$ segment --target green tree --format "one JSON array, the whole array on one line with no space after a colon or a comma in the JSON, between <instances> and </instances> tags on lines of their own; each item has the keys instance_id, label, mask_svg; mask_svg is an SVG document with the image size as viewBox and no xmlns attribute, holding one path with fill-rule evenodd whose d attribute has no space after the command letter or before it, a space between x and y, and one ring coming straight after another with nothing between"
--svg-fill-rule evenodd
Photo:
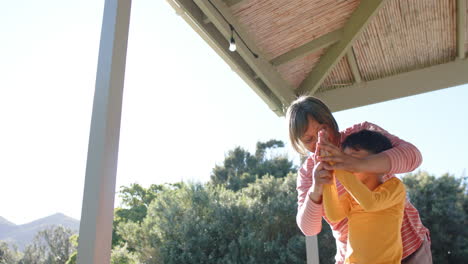
<instances>
[{"instance_id":1,"label":"green tree","mask_svg":"<svg viewBox=\"0 0 468 264\"><path fill-rule=\"evenodd\" d=\"M66 262L65 264L76 264L77 262L77 251L76 251L72 253L69 258Z\"/></svg>"},{"instance_id":2,"label":"green tree","mask_svg":"<svg viewBox=\"0 0 468 264\"><path fill-rule=\"evenodd\" d=\"M9 244L3 241L0 241L0 264L12 264L16 263L20 260L21 256L21 254L15 246L11 247L10 248Z\"/></svg>"},{"instance_id":3,"label":"green tree","mask_svg":"<svg viewBox=\"0 0 468 264\"><path fill-rule=\"evenodd\" d=\"M26 247L23 253L23 256L19 262L19 264L42 264L46 263L47 258L45 253L46 251L46 246L42 243L40 243L36 241L34 241L34 242Z\"/></svg>"},{"instance_id":4,"label":"green tree","mask_svg":"<svg viewBox=\"0 0 468 264\"><path fill-rule=\"evenodd\" d=\"M129 252L125 243L123 246L117 246L112 249L110 263L113 264L137 264L139 263L134 253Z\"/></svg>"},{"instance_id":5,"label":"green tree","mask_svg":"<svg viewBox=\"0 0 468 264\"><path fill-rule=\"evenodd\" d=\"M26 247L23 258L18 262L21 264L65 264L70 257L70 255L76 250L69 238L73 235L73 231L62 226L52 226L37 233L32 243Z\"/></svg>"},{"instance_id":6,"label":"green tree","mask_svg":"<svg viewBox=\"0 0 468 264\"><path fill-rule=\"evenodd\" d=\"M139 223L145 218L147 213L147 209L149 205L154 199L157 195L160 192L164 189L164 185L158 185L152 184L149 188L145 188L138 184L131 184L129 187L123 186L120 187L119 195L121 199L121 207L116 208L114 212L113 230L112 243L113 247L119 245L124 246L125 242L120 235L116 233L117 227L120 223L125 223L129 221Z\"/></svg>"},{"instance_id":7,"label":"green tree","mask_svg":"<svg viewBox=\"0 0 468 264\"><path fill-rule=\"evenodd\" d=\"M78 247L78 241L79 237L78 234L73 234L69 239L70 242L73 248L77 249ZM77 262L77 250L75 250L70 256L68 260L67 260L65 264L76 264Z\"/></svg>"},{"instance_id":8,"label":"green tree","mask_svg":"<svg viewBox=\"0 0 468 264\"><path fill-rule=\"evenodd\" d=\"M305 263L305 239L297 227L295 220L296 201L295 188L296 177L291 173L287 178L276 178L269 176L258 180L239 192L229 190L222 186L195 184L183 184L179 189L167 189L158 195L148 209L147 217L139 224L135 222L129 222L119 225L117 232L129 243L129 247L134 248L139 261L143 263Z\"/></svg>"},{"instance_id":9,"label":"green tree","mask_svg":"<svg viewBox=\"0 0 468 264\"><path fill-rule=\"evenodd\" d=\"M419 211L423 223L431 231L431 247L433 255L434 263L464 263L468 258L468 222L467 199L468 201L467 186L463 178L457 178L452 175L445 174L440 177L436 177L425 172L419 172L412 174L407 174L403 179L406 186L411 201Z\"/></svg>"},{"instance_id":10,"label":"green tree","mask_svg":"<svg viewBox=\"0 0 468 264\"><path fill-rule=\"evenodd\" d=\"M267 152L274 153L275 149L284 147L284 142L277 140L272 140L265 142L257 142L256 151L254 155L247 151L239 147L229 151L225 158L222 165L216 165L212 172L211 178L211 182L216 185L224 185L229 189L236 191L247 186L249 183L253 183L257 178L261 178L266 175L271 175L276 178L280 177L284 177L290 172L295 170L293 163L283 154L272 155L268 158Z\"/></svg>"}]
</instances>

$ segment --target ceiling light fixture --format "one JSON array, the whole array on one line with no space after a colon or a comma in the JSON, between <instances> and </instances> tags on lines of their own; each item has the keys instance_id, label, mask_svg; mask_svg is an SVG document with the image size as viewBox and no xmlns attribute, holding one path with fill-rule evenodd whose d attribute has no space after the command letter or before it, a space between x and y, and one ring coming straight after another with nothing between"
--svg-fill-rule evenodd
<instances>
[{"instance_id":1,"label":"ceiling light fixture","mask_svg":"<svg viewBox=\"0 0 468 264\"><path fill-rule=\"evenodd\" d=\"M234 27L230 24L229 24L231 31L231 35L230 40L229 49L231 52L235 52L237 47L236 46L235 40L234 37Z\"/></svg>"}]
</instances>

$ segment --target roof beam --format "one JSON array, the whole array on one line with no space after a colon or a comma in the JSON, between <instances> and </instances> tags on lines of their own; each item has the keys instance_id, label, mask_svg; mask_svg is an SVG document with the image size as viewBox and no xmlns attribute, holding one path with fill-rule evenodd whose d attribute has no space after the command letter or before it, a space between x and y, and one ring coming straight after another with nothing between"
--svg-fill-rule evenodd
<instances>
[{"instance_id":1,"label":"roof beam","mask_svg":"<svg viewBox=\"0 0 468 264\"><path fill-rule=\"evenodd\" d=\"M233 34L236 41L237 50L236 51L257 74L260 78L281 101L284 105L288 105L296 98L292 86L285 81L271 64L266 60L254 43L249 37L247 33L237 21L230 11L228 6L220 0L193 0L195 3L216 27L219 30L226 40L231 39L231 33L230 24L234 27L237 34ZM256 57L254 53L259 56Z\"/></svg>"},{"instance_id":2,"label":"roof beam","mask_svg":"<svg viewBox=\"0 0 468 264\"><path fill-rule=\"evenodd\" d=\"M400 98L451 87L468 83L468 74L465 73L468 68L468 59L456 60L452 62L396 75L385 78L367 82L363 82L349 86L314 94L315 96L323 100L330 108L334 112Z\"/></svg>"},{"instance_id":3,"label":"roof beam","mask_svg":"<svg viewBox=\"0 0 468 264\"><path fill-rule=\"evenodd\" d=\"M328 33L305 44L299 47L289 51L271 60L271 63L276 66L283 64L298 58L306 56L331 45L337 42L341 39L342 35L342 30L340 29Z\"/></svg>"},{"instance_id":4,"label":"roof beam","mask_svg":"<svg viewBox=\"0 0 468 264\"><path fill-rule=\"evenodd\" d=\"M281 102L263 82L256 77L256 74L237 52L229 52L228 47L229 43L214 25L210 23L208 24L205 23L206 17L204 14L194 2L190 0L168 0L168 2L176 11L176 13L180 15L226 62L253 90L269 107L274 112L279 116L284 116L284 108Z\"/></svg>"},{"instance_id":5,"label":"roof beam","mask_svg":"<svg viewBox=\"0 0 468 264\"><path fill-rule=\"evenodd\" d=\"M349 66L350 66L354 79L356 83L360 83L362 80L360 72L356 60L354 51L352 47L351 46L346 54Z\"/></svg>"},{"instance_id":6,"label":"roof beam","mask_svg":"<svg viewBox=\"0 0 468 264\"><path fill-rule=\"evenodd\" d=\"M343 36L341 40L329 48L325 54L321 57L319 62L313 69L309 75L301 84L297 90L297 95L308 94L314 94L320 86L328 74L344 55L351 46L354 41L365 28L371 19L383 5L388 0L362 0L360 4L351 16L343 28Z\"/></svg>"},{"instance_id":7,"label":"roof beam","mask_svg":"<svg viewBox=\"0 0 468 264\"><path fill-rule=\"evenodd\" d=\"M457 0L457 48L458 58L463 59L465 58L466 54L465 46L466 30L465 26L467 9L466 2L466 0Z\"/></svg>"}]
</instances>

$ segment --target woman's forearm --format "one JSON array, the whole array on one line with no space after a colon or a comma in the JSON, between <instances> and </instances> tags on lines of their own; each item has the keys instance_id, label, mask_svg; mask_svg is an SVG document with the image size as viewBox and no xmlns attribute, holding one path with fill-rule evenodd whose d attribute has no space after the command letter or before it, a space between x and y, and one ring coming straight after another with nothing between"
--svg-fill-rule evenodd
<instances>
[{"instance_id":1,"label":"woman's forearm","mask_svg":"<svg viewBox=\"0 0 468 264\"><path fill-rule=\"evenodd\" d=\"M377 153L379 154L370 155L360 161L360 165L358 165L358 169L355 171L360 172L371 173L382 174L386 174L390 172L391 168L391 161L389 157L384 153Z\"/></svg>"}]
</instances>

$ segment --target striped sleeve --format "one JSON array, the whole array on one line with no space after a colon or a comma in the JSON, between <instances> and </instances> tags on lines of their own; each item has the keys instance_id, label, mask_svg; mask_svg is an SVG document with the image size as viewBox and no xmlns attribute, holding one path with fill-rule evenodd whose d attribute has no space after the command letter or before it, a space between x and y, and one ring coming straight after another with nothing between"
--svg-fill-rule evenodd
<instances>
[{"instance_id":1,"label":"striped sleeve","mask_svg":"<svg viewBox=\"0 0 468 264\"><path fill-rule=\"evenodd\" d=\"M352 133L360 131L365 129L379 132L389 138L392 144L392 148L383 152L390 160L390 164L391 168L388 174L404 173L413 171L422 164L422 156L420 152L414 145L399 138L387 132L387 131L376 125L368 122L363 122L363 123L355 125L342 132L342 140Z\"/></svg>"},{"instance_id":2,"label":"striped sleeve","mask_svg":"<svg viewBox=\"0 0 468 264\"><path fill-rule=\"evenodd\" d=\"M426 238L430 240L429 235L429 231L422 223L420 218L419 213L409 200L406 200L404 215L401 232L402 236L403 248L403 258L407 257L418 249Z\"/></svg>"},{"instance_id":3,"label":"striped sleeve","mask_svg":"<svg viewBox=\"0 0 468 264\"><path fill-rule=\"evenodd\" d=\"M312 170L314 166L314 162L311 156L306 161L302 167L298 172L297 182L298 200L298 209L296 218L297 224L300 229L304 235L309 236L317 235L321 231L322 225L322 217L323 213L322 206L323 205L314 203L309 197L313 181L312 176Z\"/></svg>"}]
</instances>

